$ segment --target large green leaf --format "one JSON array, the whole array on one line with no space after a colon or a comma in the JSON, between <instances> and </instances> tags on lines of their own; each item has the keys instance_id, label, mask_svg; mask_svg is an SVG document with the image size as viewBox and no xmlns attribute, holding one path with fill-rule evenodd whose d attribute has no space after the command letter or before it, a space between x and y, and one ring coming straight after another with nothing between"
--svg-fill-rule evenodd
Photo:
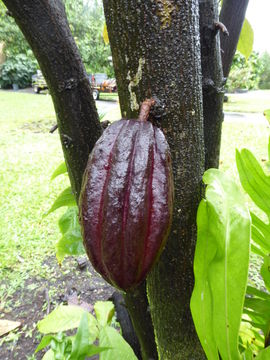
<instances>
[{"instance_id":1,"label":"large green leaf","mask_svg":"<svg viewBox=\"0 0 270 360\"><path fill-rule=\"evenodd\" d=\"M77 306L69 306L61 305L54 310L47 316L45 318L38 322L38 330L42 333L47 334L52 333L56 333L76 328L78 327L83 314L85 313L85 310ZM98 333L96 319L89 313L87 313L88 322L90 337L89 341L93 342L96 338Z\"/></svg>"},{"instance_id":2,"label":"large green leaf","mask_svg":"<svg viewBox=\"0 0 270 360\"><path fill-rule=\"evenodd\" d=\"M106 351L102 352L100 356L100 360L138 360L134 353L132 349L129 345L117 331L117 330L109 326L106 326L101 328L99 336L99 346L104 347L111 348Z\"/></svg>"},{"instance_id":3,"label":"large green leaf","mask_svg":"<svg viewBox=\"0 0 270 360\"><path fill-rule=\"evenodd\" d=\"M245 19L240 36L237 48L238 52L239 51L243 54L247 60L251 54L253 47L254 37L254 33L252 27L248 21L249 20Z\"/></svg>"},{"instance_id":4,"label":"large green leaf","mask_svg":"<svg viewBox=\"0 0 270 360\"><path fill-rule=\"evenodd\" d=\"M238 337L247 282L250 246L250 216L243 197L235 182L217 169L210 169L203 176L204 183L208 185L206 191L206 199L201 202L197 216L198 234L194 262L195 285L191 301L191 310L196 329L203 347L208 358L212 360L219 359L218 351L223 359L240 359L238 348Z\"/></svg>"}]
</instances>

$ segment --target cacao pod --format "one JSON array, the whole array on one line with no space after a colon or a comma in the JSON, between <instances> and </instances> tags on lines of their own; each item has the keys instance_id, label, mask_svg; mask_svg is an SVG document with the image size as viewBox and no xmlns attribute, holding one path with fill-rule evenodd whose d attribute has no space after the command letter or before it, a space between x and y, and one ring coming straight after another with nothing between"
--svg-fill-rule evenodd
<instances>
[{"instance_id":1,"label":"cacao pod","mask_svg":"<svg viewBox=\"0 0 270 360\"><path fill-rule=\"evenodd\" d=\"M108 127L96 144L91 154L85 171L80 199L80 218L84 243L87 254L94 267L103 277L107 281L116 287L126 291L135 287L144 279L161 253L168 235L172 218L173 196L173 184L171 160L169 147L161 130L147 121L133 120L119 120Z\"/></svg>"}]
</instances>

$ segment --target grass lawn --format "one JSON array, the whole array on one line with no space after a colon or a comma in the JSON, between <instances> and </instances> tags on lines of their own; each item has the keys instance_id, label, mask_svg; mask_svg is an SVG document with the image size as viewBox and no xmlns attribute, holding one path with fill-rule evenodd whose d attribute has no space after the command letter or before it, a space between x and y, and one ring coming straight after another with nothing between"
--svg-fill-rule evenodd
<instances>
[{"instance_id":1,"label":"grass lawn","mask_svg":"<svg viewBox=\"0 0 270 360\"><path fill-rule=\"evenodd\" d=\"M240 94L228 94L228 98L229 98L228 102L224 104L224 110L230 112L242 112L259 113L263 113L265 110L270 109L270 90L258 90L256 91L250 91L246 93Z\"/></svg>"},{"instance_id":2,"label":"grass lawn","mask_svg":"<svg viewBox=\"0 0 270 360\"><path fill-rule=\"evenodd\" d=\"M57 132L49 135L49 129L55 122L55 116L50 96L8 92L0 91L0 153L1 171L0 176L1 186L0 201L1 205L0 228L0 278L5 281L0 285L0 301L2 305L12 300L12 294L18 287L22 286L25 279L30 276L48 277L50 273L50 267L42 265L44 258L54 255L54 247L59 237L57 221L62 211L61 209L44 218L41 217L50 207L54 199L68 184L67 176L62 176L51 182L50 177L53 171L63 159L62 152ZM223 128L221 159L221 168L237 178L235 163L235 148L247 147L253 151L263 163L267 156L267 146L269 130L267 125L259 124L249 124L243 127L243 122L227 123L225 122Z\"/></svg>"}]
</instances>

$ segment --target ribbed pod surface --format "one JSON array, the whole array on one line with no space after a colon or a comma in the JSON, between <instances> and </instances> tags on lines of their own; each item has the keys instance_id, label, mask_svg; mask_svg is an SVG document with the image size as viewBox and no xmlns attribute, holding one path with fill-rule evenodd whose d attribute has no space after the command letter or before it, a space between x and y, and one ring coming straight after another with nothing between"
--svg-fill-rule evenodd
<instances>
[{"instance_id":1,"label":"ribbed pod surface","mask_svg":"<svg viewBox=\"0 0 270 360\"><path fill-rule=\"evenodd\" d=\"M145 278L164 247L171 223L173 202L173 184L171 162L169 147L162 131L147 121L131 120L119 120L107 128L96 144L91 154L85 171L80 200L80 217L84 242L88 256L94 267L109 283L121 289L126 290L133 288Z\"/></svg>"}]
</instances>

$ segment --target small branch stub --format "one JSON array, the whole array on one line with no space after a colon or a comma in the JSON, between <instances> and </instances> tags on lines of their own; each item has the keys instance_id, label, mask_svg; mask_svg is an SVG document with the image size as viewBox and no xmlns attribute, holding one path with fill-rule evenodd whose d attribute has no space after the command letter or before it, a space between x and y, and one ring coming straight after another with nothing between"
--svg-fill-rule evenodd
<instances>
[{"instance_id":1,"label":"small branch stub","mask_svg":"<svg viewBox=\"0 0 270 360\"><path fill-rule=\"evenodd\" d=\"M229 36L229 32L225 25L221 22L218 21L214 23L214 28L217 35L218 31L221 31L225 36Z\"/></svg>"},{"instance_id":2,"label":"small branch stub","mask_svg":"<svg viewBox=\"0 0 270 360\"><path fill-rule=\"evenodd\" d=\"M147 99L142 103L138 119L140 121L147 121L149 117L149 115L151 108L155 103L155 100L151 98L152 99Z\"/></svg>"}]
</instances>

